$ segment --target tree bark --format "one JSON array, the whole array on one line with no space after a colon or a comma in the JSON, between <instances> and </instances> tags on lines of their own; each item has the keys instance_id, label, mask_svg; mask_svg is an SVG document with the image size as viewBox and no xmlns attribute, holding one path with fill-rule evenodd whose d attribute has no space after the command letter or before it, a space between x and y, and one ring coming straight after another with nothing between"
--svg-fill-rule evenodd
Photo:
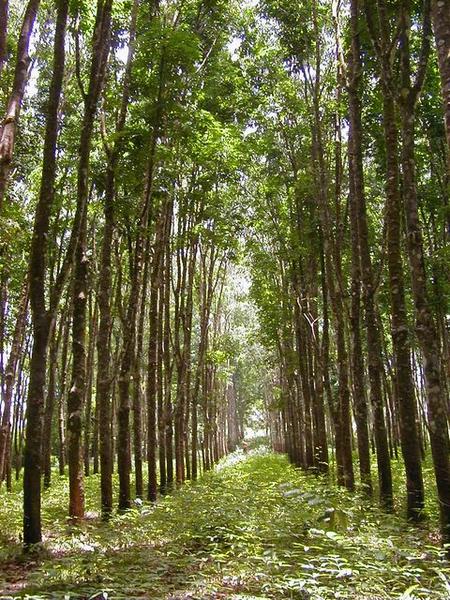
<instances>
[{"instance_id":1,"label":"tree bark","mask_svg":"<svg viewBox=\"0 0 450 600\"><path fill-rule=\"evenodd\" d=\"M11 415L13 394L16 377L17 369L23 345L28 311L29 289L28 280L23 287L14 330L10 352L5 371L5 386L2 392L2 399L3 411L1 415L0 430L0 487L5 468L7 450L10 438L11 428Z\"/></svg>"},{"instance_id":2,"label":"tree bark","mask_svg":"<svg viewBox=\"0 0 450 600\"><path fill-rule=\"evenodd\" d=\"M446 135L447 139L447 159L448 177L450 177L450 4L449 0L431 0L431 13L436 44L438 55L444 111Z\"/></svg>"},{"instance_id":3,"label":"tree bark","mask_svg":"<svg viewBox=\"0 0 450 600\"><path fill-rule=\"evenodd\" d=\"M7 50L7 44L8 22L8 12L9 4L8 0L0 0L0 77L2 73L5 66L8 57Z\"/></svg>"},{"instance_id":4,"label":"tree bark","mask_svg":"<svg viewBox=\"0 0 450 600\"><path fill-rule=\"evenodd\" d=\"M30 62L29 51L29 46L36 18L40 3L40 0L29 0L24 16L18 42L17 49L16 62L12 90L8 100L6 112L0 127L0 214L1 214L12 161L19 117L28 78L28 71ZM5 15L3 6L2 15L2 19ZM4 24L0 22L0 27Z\"/></svg>"},{"instance_id":5,"label":"tree bark","mask_svg":"<svg viewBox=\"0 0 450 600\"><path fill-rule=\"evenodd\" d=\"M395 362L395 378L397 402L399 410L402 453L407 477L407 513L409 518L416 520L422 512L424 503L424 493L417 427L415 419L416 413L410 359L410 344L405 295L405 289L401 243L401 212L402 200L400 192L398 140L398 135L390 55L391 44L386 6L384 0L378 0L379 31L378 35L372 30L371 34L373 39L378 39L378 54L380 77L383 95L383 123L386 154L386 215L387 237L387 257L391 314L391 331ZM368 10L366 1L366 14Z\"/></svg>"},{"instance_id":6,"label":"tree bark","mask_svg":"<svg viewBox=\"0 0 450 600\"><path fill-rule=\"evenodd\" d=\"M413 86L411 79L410 51L409 44L410 25L409 5L407 4L402 10L401 61L402 89L407 91L400 102L402 122L402 155L403 193L405 204L409 263L411 268L413 296L415 308L417 335L424 359L425 388L427 401L429 432L434 469L439 501L442 539L444 543L450 544L450 448L445 401L445 390L442 371L438 331L430 305L421 226L418 215L415 163L414 135L415 125L415 107L423 84L429 51L429 15L424 13L422 62L419 66Z\"/></svg>"},{"instance_id":7,"label":"tree bark","mask_svg":"<svg viewBox=\"0 0 450 600\"><path fill-rule=\"evenodd\" d=\"M383 401L382 384L383 368L381 338L376 316L376 293L369 242L366 202L364 191L364 180L362 146L362 133L360 89L361 65L359 33L359 24L360 4L359 0L352 0L351 9L352 44L352 61L355 69L351 73L349 92L350 124L351 128L351 145L349 149L353 154L352 160L354 195L356 205L358 234L363 290L363 298L365 325L367 333L368 363L368 369L370 389L370 401L373 414L375 446L376 447L380 502L387 510L391 510L393 505L392 476Z\"/></svg>"},{"instance_id":8,"label":"tree bark","mask_svg":"<svg viewBox=\"0 0 450 600\"><path fill-rule=\"evenodd\" d=\"M86 477L90 475L90 465L92 441L91 436L93 416L92 413L92 390L94 374L94 361L95 349L98 332L98 303L96 297L94 300L94 307L92 310L92 292L89 299L89 333L88 350L86 368L86 389L84 402L85 408L85 415L84 419L85 423L84 433L83 448L84 472Z\"/></svg>"},{"instance_id":9,"label":"tree bark","mask_svg":"<svg viewBox=\"0 0 450 600\"><path fill-rule=\"evenodd\" d=\"M350 122L349 145L350 211L352 257L352 295L351 318L353 386L357 430L359 462L361 482L366 492L371 494L372 490L368 422L368 414L365 391L363 354L362 350L360 309L361 295L361 270L366 269L366 283L370 283L372 277L369 251L367 247L362 249L363 244L367 246L367 239L360 240L359 215L362 206L363 216L365 220L365 205L362 176L361 119L360 86L361 67L358 12L359 12L358 0L352 0L350 10L351 34L351 47L349 55L348 72L349 83L348 88ZM386 436L383 415L378 412L376 426L379 431L378 454L381 454L384 442L382 438ZM385 457L380 463L380 480L385 480L386 462ZM379 372L373 375L379 381ZM371 336L376 337L376 331ZM372 353L377 351L376 346Z\"/></svg>"},{"instance_id":10,"label":"tree bark","mask_svg":"<svg viewBox=\"0 0 450 600\"><path fill-rule=\"evenodd\" d=\"M59 343L63 326L63 322L66 315L63 314L58 329L58 334L53 329L49 351L49 364L48 387L45 403L43 426L42 453L42 459L43 481L44 488L49 488L51 481L51 441L52 425L56 393L56 381L57 359Z\"/></svg>"},{"instance_id":11,"label":"tree bark","mask_svg":"<svg viewBox=\"0 0 450 600\"><path fill-rule=\"evenodd\" d=\"M81 466L81 451L82 413L86 387L86 364L85 341L88 261L87 254L87 210L89 190L88 181L94 120L97 112L99 99L103 86L109 49L110 37L112 0L98 0L97 11L92 50L92 59L88 90L85 100L85 108L80 143L80 157L78 166L77 189L77 210L80 216L80 228L75 248L75 260L73 294L72 343L72 366L71 385L68 398L67 417L69 484L69 516L76 520L84 517L84 495L83 472Z\"/></svg>"},{"instance_id":12,"label":"tree bark","mask_svg":"<svg viewBox=\"0 0 450 600\"><path fill-rule=\"evenodd\" d=\"M40 513L41 493L40 486L42 421L47 353L51 323L51 313L46 309L45 296L45 283L47 264L49 222L54 198L54 184L56 176L56 146L58 134L58 115L65 63L65 41L69 0L61 0L58 4L54 46L52 82L50 86L44 146L44 152L40 193L35 218L30 258L30 301L32 314L33 346L30 364L30 377L26 408L26 440L24 456L24 544L26 548L41 541L41 517ZM0 198L2 193L0 183Z\"/></svg>"}]
</instances>

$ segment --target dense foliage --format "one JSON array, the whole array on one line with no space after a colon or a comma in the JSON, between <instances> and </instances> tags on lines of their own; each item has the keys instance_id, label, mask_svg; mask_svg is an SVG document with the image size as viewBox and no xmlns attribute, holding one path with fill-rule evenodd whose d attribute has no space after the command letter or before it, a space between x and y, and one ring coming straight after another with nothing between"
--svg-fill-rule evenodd
<instances>
[{"instance_id":1,"label":"dense foliage","mask_svg":"<svg viewBox=\"0 0 450 600\"><path fill-rule=\"evenodd\" d=\"M61 478L46 493L45 523L54 533L48 541L49 555L38 565L32 564L24 585L23 566L12 564L1 585L10 593L19 592L32 599L58 597L85 598L106 591L109 598L135 598L142 597L182 599L237 598L303 599L354 598L446 598L448 593L448 565L438 559L437 549L425 528L418 530L399 517L385 515L360 495L356 496L293 469L284 457L270 453L260 445L248 458L241 452L233 454L199 482L185 487L153 508L136 508L125 515L115 517L110 526L101 525L95 518L98 476L90 476L87 491L88 520L79 528L68 527L60 502L67 480ZM20 531L20 503L11 496L0 517ZM395 473L395 485L401 485L401 473Z\"/></svg>"},{"instance_id":2,"label":"dense foliage","mask_svg":"<svg viewBox=\"0 0 450 600\"><path fill-rule=\"evenodd\" d=\"M450 549L449 334L450 0L266 0L238 2L234 0L0 0L0 97L4 113L0 128L0 500L13 509L5 543L21 544L26 554L46 550L56 559L66 513L76 533L95 504L94 535L113 535L115 523L124 524L124 536L143 530L134 507L146 505L145 539L151 539L165 510L184 510L183 494L199 507L205 501L205 528L215 526L213 505L231 504L224 518L240 515L239 482L255 469L261 492L251 503L249 490L243 486L250 522L271 496L281 511L283 493L277 488L282 473L302 487L294 522L269 512L260 543L249 536L249 569L254 569L252 543L268 558L271 534L278 557L269 569L267 594L327 597L332 588L320 578L335 575L335 593L367 593L362 582L370 570L370 585L423 597L431 590L435 566ZM279 457L257 458L216 476L207 473L251 433L269 437L272 450L287 455L293 469ZM310 493L335 500L335 515L355 517L344 533L324 530L294 550L293 536L317 529ZM424 582L394 552L414 545L414 527L431 540L420 559ZM231 577L246 565L245 552L228 542L203 551L222 553ZM347 541L352 528L358 531L365 511L373 512L379 532L370 521L353 546ZM379 536L374 552L364 570L360 554L368 536ZM315 572L295 587L295 561ZM23 489L22 534L17 527L18 489ZM203 482L172 498L169 494L203 475ZM448 575L442 563L436 583L443 595ZM286 522L293 531L282 550ZM158 509L147 508L164 496L170 496Z\"/></svg>"}]
</instances>

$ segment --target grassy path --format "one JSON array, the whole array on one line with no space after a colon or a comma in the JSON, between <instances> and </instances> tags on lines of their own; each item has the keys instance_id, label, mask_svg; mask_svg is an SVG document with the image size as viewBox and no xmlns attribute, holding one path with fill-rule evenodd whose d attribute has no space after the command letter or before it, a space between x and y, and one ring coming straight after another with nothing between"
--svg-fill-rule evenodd
<instances>
[{"instance_id":1,"label":"grassy path","mask_svg":"<svg viewBox=\"0 0 450 600\"><path fill-rule=\"evenodd\" d=\"M0 543L4 544L0 556L0 591L15 598L101 598L100 591L106 592L109 599L147 598L181 600L233 598L238 599L356 599L401 598L405 600L417 598L444 599L450 597L450 567L439 560L436 546L426 530L413 529L394 515L387 516L358 499L317 479L294 470L282 456L256 451L245 460L233 459L213 473L209 473L198 483L186 487L153 507L147 506L114 519L110 525L101 524L97 518L89 519L77 529L67 526L64 516L65 480L60 480L46 498L47 555L39 562L22 564L13 558L18 549L13 542L20 526L19 499L8 501L4 491L0 497ZM97 483L96 476L89 479L88 506L93 507Z\"/></svg>"}]
</instances>

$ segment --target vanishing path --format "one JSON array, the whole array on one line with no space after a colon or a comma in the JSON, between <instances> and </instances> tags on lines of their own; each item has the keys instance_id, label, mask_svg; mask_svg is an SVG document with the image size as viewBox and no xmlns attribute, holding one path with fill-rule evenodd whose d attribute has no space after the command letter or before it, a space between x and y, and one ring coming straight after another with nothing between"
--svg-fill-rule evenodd
<instances>
[{"instance_id":1,"label":"vanishing path","mask_svg":"<svg viewBox=\"0 0 450 600\"><path fill-rule=\"evenodd\" d=\"M96 518L88 520L78 529L68 528L57 508L63 501L65 480L55 486L47 500L47 530L53 532L47 540L50 555L41 562L21 566L11 561L0 566L0 589L15 598L91 598L127 599L142 598L181 600L232 598L237 599L316 599L341 598L374 600L380 598L448 598L448 567L437 562L435 548L426 539L426 532L417 533L397 517L384 515L341 490L330 487L313 476L306 476L293 469L283 456L257 451L245 457L234 454L214 472L160 502L156 507L148 507L114 519L110 525L101 524ZM92 499L98 482L91 476ZM0 527L4 526L5 515L0 511Z\"/></svg>"}]
</instances>

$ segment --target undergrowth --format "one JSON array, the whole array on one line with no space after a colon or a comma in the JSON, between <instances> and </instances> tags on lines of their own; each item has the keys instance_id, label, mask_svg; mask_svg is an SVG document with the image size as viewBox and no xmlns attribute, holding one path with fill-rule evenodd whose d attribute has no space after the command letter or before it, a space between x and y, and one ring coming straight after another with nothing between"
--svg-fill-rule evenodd
<instances>
[{"instance_id":1,"label":"undergrowth","mask_svg":"<svg viewBox=\"0 0 450 600\"><path fill-rule=\"evenodd\" d=\"M162 500L155 506L145 505L113 518L109 524L101 523L97 514L99 479L94 475L86 480L88 518L78 527L69 526L66 517L67 479L56 479L52 488L44 493L44 550L40 557L20 563L21 491L0 494L0 588L15 598L88 598L103 591L111 599L155 598L200 600L209 598L313 600L339 598L376 600L385 598L418 599L448 599L450 595L450 567L441 559L435 533L435 514L420 527L412 527L398 514L385 514L360 495L352 495L320 478L302 473L291 466L285 457L257 449L245 457L238 453L230 457L216 470Z\"/></svg>"}]
</instances>

